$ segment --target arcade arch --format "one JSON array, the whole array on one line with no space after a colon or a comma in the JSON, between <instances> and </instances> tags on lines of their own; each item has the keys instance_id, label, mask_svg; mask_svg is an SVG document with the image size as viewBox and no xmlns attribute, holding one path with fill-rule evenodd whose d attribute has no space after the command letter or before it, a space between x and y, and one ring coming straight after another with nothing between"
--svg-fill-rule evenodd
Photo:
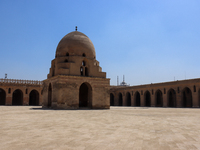
<instances>
[{"instance_id":1,"label":"arcade arch","mask_svg":"<svg viewBox=\"0 0 200 150\"><path fill-rule=\"evenodd\" d=\"M156 107L163 107L163 96L161 91L159 90L157 90L155 94L155 97Z\"/></svg>"},{"instance_id":2,"label":"arcade arch","mask_svg":"<svg viewBox=\"0 0 200 150\"><path fill-rule=\"evenodd\" d=\"M128 91L126 94L126 104L127 106L131 106L131 95Z\"/></svg>"},{"instance_id":3,"label":"arcade arch","mask_svg":"<svg viewBox=\"0 0 200 150\"><path fill-rule=\"evenodd\" d=\"M191 90L187 87L185 87L182 91L182 106L185 107L192 107L192 94Z\"/></svg>"},{"instance_id":4,"label":"arcade arch","mask_svg":"<svg viewBox=\"0 0 200 150\"><path fill-rule=\"evenodd\" d=\"M114 96L111 92L110 95L110 106L114 106Z\"/></svg>"},{"instance_id":5,"label":"arcade arch","mask_svg":"<svg viewBox=\"0 0 200 150\"><path fill-rule=\"evenodd\" d=\"M151 105L151 99L150 92L148 91L146 91L144 95L145 102L145 106L150 107Z\"/></svg>"},{"instance_id":6,"label":"arcade arch","mask_svg":"<svg viewBox=\"0 0 200 150\"><path fill-rule=\"evenodd\" d=\"M39 104L39 95L38 91L34 90L32 90L29 95L29 105L31 105L38 106Z\"/></svg>"},{"instance_id":7,"label":"arcade arch","mask_svg":"<svg viewBox=\"0 0 200 150\"><path fill-rule=\"evenodd\" d=\"M14 91L12 95L12 105L23 105L23 92L19 89L18 89Z\"/></svg>"},{"instance_id":8,"label":"arcade arch","mask_svg":"<svg viewBox=\"0 0 200 150\"><path fill-rule=\"evenodd\" d=\"M79 89L79 107L83 107L92 108L92 88L90 84L86 82L84 83L82 83Z\"/></svg>"},{"instance_id":9,"label":"arcade arch","mask_svg":"<svg viewBox=\"0 0 200 150\"><path fill-rule=\"evenodd\" d=\"M0 105L5 105L6 103L6 92L4 90L0 88Z\"/></svg>"},{"instance_id":10,"label":"arcade arch","mask_svg":"<svg viewBox=\"0 0 200 150\"><path fill-rule=\"evenodd\" d=\"M176 107L176 93L174 89L170 89L167 94L167 107Z\"/></svg>"},{"instance_id":11,"label":"arcade arch","mask_svg":"<svg viewBox=\"0 0 200 150\"><path fill-rule=\"evenodd\" d=\"M140 106L140 93L137 91L135 94L135 106Z\"/></svg>"}]
</instances>

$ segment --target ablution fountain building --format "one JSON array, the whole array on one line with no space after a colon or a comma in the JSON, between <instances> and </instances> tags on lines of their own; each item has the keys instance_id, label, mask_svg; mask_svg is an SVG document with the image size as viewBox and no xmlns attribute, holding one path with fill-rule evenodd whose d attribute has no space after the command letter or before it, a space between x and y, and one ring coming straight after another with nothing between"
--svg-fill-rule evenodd
<instances>
[{"instance_id":1,"label":"ablution fountain building","mask_svg":"<svg viewBox=\"0 0 200 150\"><path fill-rule=\"evenodd\" d=\"M95 49L90 39L84 34L78 31L74 31L64 36L58 44L55 57L51 62L51 67L46 80L42 81L7 79L0 79L0 105L42 105L43 108L64 109L77 109L81 108L102 109L108 109L112 106L123 106L169 107L200 107L200 78L187 80L151 84L134 86L110 86L110 79L106 78L106 74L99 65L99 63L96 59Z\"/></svg>"}]
</instances>

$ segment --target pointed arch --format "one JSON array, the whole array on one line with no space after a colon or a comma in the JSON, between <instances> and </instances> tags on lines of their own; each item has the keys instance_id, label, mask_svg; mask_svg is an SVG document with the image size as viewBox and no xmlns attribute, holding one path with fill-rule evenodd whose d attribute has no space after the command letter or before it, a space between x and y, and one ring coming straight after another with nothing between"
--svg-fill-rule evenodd
<instances>
[{"instance_id":1,"label":"pointed arch","mask_svg":"<svg viewBox=\"0 0 200 150\"><path fill-rule=\"evenodd\" d=\"M192 98L192 94L191 90L187 87L185 87L182 91L181 96L182 94L181 98L182 96L182 106L184 107L191 108L193 105Z\"/></svg>"},{"instance_id":2,"label":"pointed arch","mask_svg":"<svg viewBox=\"0 0 200 150\"><path fill-rule=\"evenodd\" d=\"M151 96L149 91L147 90L144 95L145 102L145 106L150 107L151 105Z\"/></svg>"},{"instance_id":3,"label":"pointed arch","mask_svg":"<svg viewBox=\"0 0 200 150\"><path fill-rule=\"evenodd\" d=\"M114 97L113 93L110 93L110 106L114 106Z\"/></svg>"},{"instance_id":4,"label":"pointed arch","mask_svg":"<svg viewBox=\"0 0 200 150\"><path fill-rule=\"evenodd\" d=\"M86 82L85 82L83 83L82 83L79 89L79 108L81 107L92 108L92 88L90 84Z\"/></svg>"},{"instance_id":5,"label":"pointed arch","mask_svg":"<svg viewBox=\"0 0 200 150\"><path fill-rule=\"evenodd\" d=\"M32 90L29 95L29 105L38 106L39 106L39 92L36 90Z\"/></svg>"},{"instance_id":6,"label":"pointed arch","mask_svg":"<svg viewBox=\"0 0 200 150\"><path fill-rule=\"evenodd\" d=\"M23 105L23 92L19 89L18 89L14 91L12 95L12 105Z\"/></svg>"},{"instance_id":7,"label":"pointed arch","mask_svg":"<svg viewBox=\"0 0 200 150\"><path fill-rule=\"evenodd\" d=\"M171 88L171 89L168 90L167 97L167 107L176 107L177 103L176 105L176 94L175 90Z\"/></svg>"},{"instance_id":8,"label":"pointed arch","mask_svg":"<svg viewBox=\"0 0 200 150\"><path fill-rule=\"evenodd\" d=\"M0 88L0 105L5 105L6 103L6 94L5 90L4 90Z\"/></svg>"},{"instance_id":9,"label":"pointed arch","mask_svg":"<svg viewBox=\"0 0 200 150\"><path fill-rule=\"evenodd\" d=\"M141 102L140 98L140 94L137 90L134 97L135 101L134 99L135 103L135 106L140 106L141 105L140 102L141 104L140 100Z\"/></svg>"},{"instance_id":10,"label":"pointed arch","mask_svg":"<svg viewBox=\"0 0 200 150\"><path fill-rule=\"evenodd\" d=\"M161 90L158 89L155 94L155 97L156 107L163 107L163 96Z\"/></svg>"},{"instance_id":11,"label":"pointed arch","mask_svg":"<svg viewBox=\"0 0 200 150\"><path fill-rule=\"evenodd\" d=\"M130 92L127 92L126 95L126 104L127 106L131 106L131 96Z\"/></svg>"}]
</instances>

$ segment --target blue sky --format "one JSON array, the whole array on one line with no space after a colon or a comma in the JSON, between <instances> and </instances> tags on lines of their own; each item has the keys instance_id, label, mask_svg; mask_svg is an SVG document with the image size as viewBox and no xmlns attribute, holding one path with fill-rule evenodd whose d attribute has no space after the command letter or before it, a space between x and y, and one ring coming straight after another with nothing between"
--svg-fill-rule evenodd
<instances>
[{"instance_id":1,"label":"blue sky","mask_svg":"<svg viewBox=\"0 0 200 150\"><path fill-rule=\"evenodd\" d=\"M75 26L78 26L78 31L82 32L90 38L95 46L97 58L104 72L107 72L107 77L111 79L111 85L117 85L117 75L121 83L124 74L127 83L131 85L136 85L170 81L177 80L191 79L200 77L200 16L200 0L117 0L103 0L99 1L91 0L55 0L0 0L0 65L0 78L4 78L4 74L8 73L8 78L18 79L45 80L51 66L51 60L54 59L57 45L61 38L68 33L75 30Z\"/></svg>"}]
</instances>

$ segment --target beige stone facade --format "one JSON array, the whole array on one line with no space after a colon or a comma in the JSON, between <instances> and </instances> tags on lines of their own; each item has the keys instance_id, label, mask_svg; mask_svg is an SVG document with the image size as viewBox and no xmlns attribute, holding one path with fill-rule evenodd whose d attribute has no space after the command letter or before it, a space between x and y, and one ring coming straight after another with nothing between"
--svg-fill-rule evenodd
<instances>
[{"instance_id":1,"label":"beige stone facade","mask_svg":"<svg viewBox=\"0 0 200 150\"><path fill-rule=\"evenodd\" d=\"M33 105L37 106L42 105L42 83L41 81L25 80L7 79L0 79L0 105Z\"/></svg>"},{"instance_id":2,"label":"beige stone facade","mask_svg":"<svg viewBox=\"0 0 200 150\"><path fill-rule=\"evenodd\" d=\"M55 58L56 59L52 60L50 71L47 79L43 81L44 85L43 92L43 108L64 109L92 108L93 109L109 109L110 107L109 91L110 87L110 79L106 79L106 73L102 71L98 61L96 60L96 56L95 49L90 39L84 34L77 31L75 31L68 34L62 38L57 47L56 52Z\"/></svg>"},{"instance_id":3,"label":"beige stone facade","mask_svg":"<svg viewBox=\"0 0 200 150\"><path fill-rule=\"evenodd\" d=\"M154 107L190 107L188 108L195 107L200 107L200 79L189 79L191 80L186 80L170 82L151 84L135 86L123 87L125 86L112 86L110 92L110 105L113 106L136 106L141 107L139 106Z\"/></svg>"}]
</instances>

